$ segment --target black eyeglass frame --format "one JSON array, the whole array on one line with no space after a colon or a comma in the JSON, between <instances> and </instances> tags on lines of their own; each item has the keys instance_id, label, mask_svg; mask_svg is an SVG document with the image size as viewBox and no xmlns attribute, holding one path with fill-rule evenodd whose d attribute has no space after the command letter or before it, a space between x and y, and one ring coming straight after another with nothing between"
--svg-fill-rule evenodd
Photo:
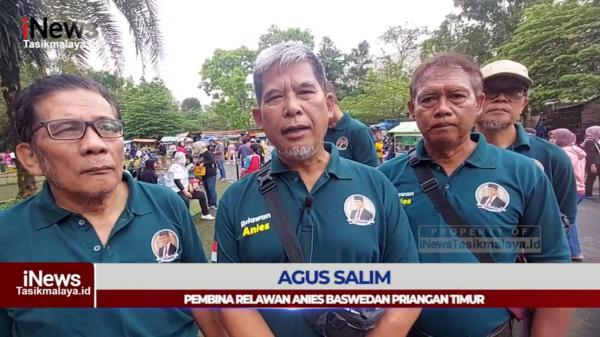
<instances>
[{"instance_id":1,"label":"black eyeglass frame","mask_svg":"<svg viewBox=\"0 0 600 337\"><path fill-rule=\"evenodd\" d=\"M88 129L88 127L92 127L95 132L102 138L111 139L123 137L124 131L123 124L121 120L110 118L101 118L90 121L86 121L78 119L58 119L44 122L40 122L38 126L31 130L31 136L40 129L45 127L47 131L50 138L56 140L75 140L82 139L85 135ZM63 122L66 121L74 121L83 124L83 130L79 137L69 138L60 138L55 137L50 130L49 126L53 123L58 122ZM95 123L107 120L117 122L120 127L120 134L116 136L103 136L95 124Z\"/></svg>"},{"instance_id":2,"label":"black eyeglass frame","mask_svg":"<svg viewBox=\"0 0 600 337\"><path fill-rule=\"evenodd\" d=\"M486 88L484 85L483 91L486 95L486 99L494 99L501 95L499 94L504 94L504 96L512 101L514 101L522 98L526 96L528 92L528 88L518 87L497 88L493 87L494 88ZM516 96L512 95L511 95L506 91L516 90L520 90L520 94ZM493 95L488 95L487 90L492 90L496 91L496 94L492 96Z\"/></svg>"}]
</instances>

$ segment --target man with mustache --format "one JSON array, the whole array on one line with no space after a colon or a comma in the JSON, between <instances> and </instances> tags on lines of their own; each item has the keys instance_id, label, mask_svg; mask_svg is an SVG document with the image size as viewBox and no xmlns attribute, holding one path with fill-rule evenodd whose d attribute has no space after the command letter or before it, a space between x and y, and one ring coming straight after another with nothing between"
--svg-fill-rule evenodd
<instances>
[{"instance_id":1,"label":"man with mustache","mask_svg":"<svg viewBox=\"0 0 600 337\"><path fill-rule=\"evenodd\" d=\"M333 96L326 92L324 69L319 59L310 49L296 42L287 42L263 50L257 57L253 77L258 106L252 112L257 126L261 127L276 150L272 155L270 174L277 186L279 200L301 247L306 262L325 263L345 262L350 263L417 262L415 244L404 212L400 206L393 186L376 169L342 158L334 144L323 142L333 107ZM215 246L214 263L280 263L288 261L275 227L285 225L275 222L275 216L270 213L257 181L258 173L254 173L230 186L220 201L215 226ZM300 311L276 310L236 310L222 310L224 324L230 336L255 336L316 337L320 334L308 324ZM385 312L369 336L405 336L419 313L420 309L390 309ZM371 221L353 221L351 215L355 199L359 198L371 208Z\"/></svg>"},{"instance_id":2,"label":"man with mustache","mask_svg":"<svg viewBox=\"0 0 600 337\"><path fill-rule=\"evenodd\" d=\"M482 112L476 122L478 131L484 134L487 140L492 144L524 155L532 159L544 172L551 182L561 213L567 217L570 223L575 223L577 210L576 181L572 166L569 158L564 151L557 146L536 136L528 134L518 122L527 106L529 101L527 93L529 88L533 83L529 76L527 68L522 64L509 60L500 60L491 63L481 68L483 79L483 90L485 94L485 99Z\"/></svg>"},{"instance_id":3,"label":"man with mustache","mask_svg":"<svg viewBox=\"0 0 600 337\"><path fill-rule=\"evenodd\" d=\"M403 203L419 248L419 258L422 263L477 263L482 262L514 263L521 250L504 248L503 239L514 240L514 230L525 235L525 240L539 240L541 248L527 247L524 256L531 262L570 262L569 249L560 219L559 209L550 184L546 176L529 158L489 145L481 134L471 132L476 118L481 112L485 97L482 88L482 76L478 65L462 54L441 54L423 62L412 74L408 107L411 118L415 119L423 137L417 144L415 151L383 163L379 168L396 186L398 195L411 198L411 202ZM507 308L424 308L410 335L418 337L511 336L511 316ZM570 314L560 309L536 309L533 315L532 337L565 336L570 320ZM450 226L429 197L434 189L457 211L465 224ZM484 248L479 254L462 245L445 245L458 242L475 245L482 241L496 243L497 249ZM502 196L502 204L488 205L490 186L494 186L494 195ZM433 233L446 233L437 236L442 248L427 248ZM457 234L452 230L466 225L466 234ZM426 180L416 178L427 171L432 178ZM530 232L525 234L520 226L530 226Z\"/></svg>"},{"instance_id":4,"label":"man with mustache","mask_svg":"<svg viewBox=\"0 0 600 337\"><path fill-rule=\"evenodd\" d=\"M135 181L130 174L123 171L123 126L117 104L103 86L86 77L67 75L57 75L42 79L25 89L15 105L15 128L20 142L16 148L18 159L26 170L33 175L45 177L44 186L38 194L1 213L0 262L78 262L101 263L198 263L206 261L193 221L183 201L174 193L160 186ZM0 313L0 336L7 336L140 336L178 336L195 337L199 334L195 321L200 325L205 335L222 336L224 332L211 312L174 309L64 309L1 308ZM161 257L153 249L153 243L166 233L178 242L168 253Z\"/></svg>"}]
</instances>

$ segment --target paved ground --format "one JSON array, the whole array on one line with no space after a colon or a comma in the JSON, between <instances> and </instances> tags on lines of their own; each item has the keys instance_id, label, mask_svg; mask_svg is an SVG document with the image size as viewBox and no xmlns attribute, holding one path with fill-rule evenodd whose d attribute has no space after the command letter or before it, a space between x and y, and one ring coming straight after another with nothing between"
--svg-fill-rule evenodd
<instances>
[{"instance_id":1,"label":"paved ground","mask_svg":"<svg viewBox=\"0 0 600 337\"><path fill-rule=\"evenodd\" d=\"M579 234L582 245L586 263L600 263L600 202L594 201L584 200L579 206L578 220L579 224ZM570 332L569 337L600 337L600 308L593 309L578 309L575 314Z\"/></svg>"}]
</instances>

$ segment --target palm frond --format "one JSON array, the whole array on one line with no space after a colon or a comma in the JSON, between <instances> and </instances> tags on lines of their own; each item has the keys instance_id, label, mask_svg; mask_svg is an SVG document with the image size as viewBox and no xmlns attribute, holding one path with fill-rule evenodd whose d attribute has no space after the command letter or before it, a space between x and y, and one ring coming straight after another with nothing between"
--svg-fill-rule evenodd
<instances>
[{"instance_id":1,"label":"palm frond","mask_svg":"<svg viewBox=\"0 0 600 337\"><path fill-rule=\"evenodd\" d=\"M149 56L150 61L154 69L158 71L158 65L163 53L163 46L162 37L160 33L159 24L155 0L112 0L117 8L123 15L129 23L130 30L134 37L134 43L137 53L141 58L143 62L146 55Z\"/></svg>"}]
</instances>

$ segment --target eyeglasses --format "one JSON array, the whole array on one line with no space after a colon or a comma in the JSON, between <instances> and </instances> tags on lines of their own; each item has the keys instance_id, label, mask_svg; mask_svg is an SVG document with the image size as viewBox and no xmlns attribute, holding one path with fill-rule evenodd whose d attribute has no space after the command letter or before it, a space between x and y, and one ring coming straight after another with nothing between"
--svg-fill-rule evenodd
<instances>
[{"instance_id":1,"label":"eyeglasses","mask_svg":"<svg viewBox=\"0 0 600 337\"><path fill-rule=\"evenodd\" d=\"M44 127L46 128L50 137L56 140L75 140L83 138L88 127L91 126L101 138L118 138L123 136L123 123L119 120L107 118L103 118L92 121L85 121L77 119L60 119L47 122L41 122L40 125L32 130L32 134Z\"/></svg>"},{"instance_id":2,"label":"eyeglasses","mask_svg":"<svg viewBox=\"0 0 600 337\"><path fill-rule=\"evenodd\" d=\"M517 87L500 88L490 87L484 87L484 92L486 96L486 99L494 99L498 97L502 92L505 96L511 100L516 100L520 99L525 96L527 92L527 88Z\"/></svg>"}]
</instances>

